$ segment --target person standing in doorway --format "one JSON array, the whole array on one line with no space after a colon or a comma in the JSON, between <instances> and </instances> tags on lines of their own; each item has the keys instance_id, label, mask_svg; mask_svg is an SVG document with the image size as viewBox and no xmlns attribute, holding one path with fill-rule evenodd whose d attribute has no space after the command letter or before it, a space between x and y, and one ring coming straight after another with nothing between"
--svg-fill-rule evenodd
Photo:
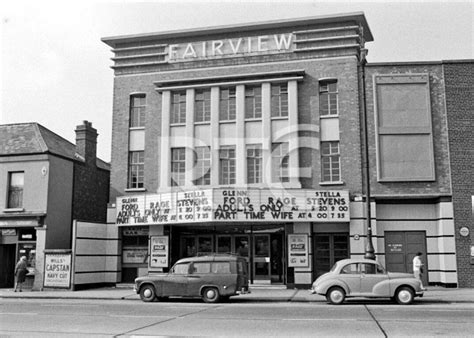
<instances>
[{"instance_id":1,"label":"person standing in doorway","mask_svg":"<svg viewBox=\"0 0 474 338\"><path fill-rule=\"evenodd\" d=\"M415 278L419 280L420 281L422 290L426 290L423 285L422 280L423 268L424 264L422 262L421 258L422 254L421 252L417 252L416 256L413 259L413 271Z\"/></svg>"},{"instance_id":2,"label":"person standing in doorway","mask_svg":"<svg viewBox=\"0 0 474 338\"><path fill-rule=\"evenodd\" d=\"M22 285L25 281L27 272L28 272L27 267L27 260L26 256L22 256L18 262L15 267L15 272L16 282L14 292L18 292L16 291L22 292Z\"/></svg>"}]
</instances>

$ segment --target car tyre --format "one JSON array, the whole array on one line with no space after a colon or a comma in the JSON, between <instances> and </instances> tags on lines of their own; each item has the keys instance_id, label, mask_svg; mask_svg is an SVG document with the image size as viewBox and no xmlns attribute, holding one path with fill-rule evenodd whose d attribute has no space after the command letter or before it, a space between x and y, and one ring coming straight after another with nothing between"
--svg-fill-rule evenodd
<instances>
[{"instance_id":1,"label":"car tyre","mask_svg":"<svg viewBox=\"0 0 474 338\"><path fill-rule=\"evenodd\" d=\"M213 287L208 287L204 289L202 293L202 298L204 302L209 303L216 303L219 301L220 297L220 295L218 289Z\"/></svg>"},{"instance_id":2,"label":"car tyre","mask_svg":"<svg viewBox=\"0 0 474 338\"><path fill-rule=\"evenodd\" d=\"M331 287L326 294L326 298L328 302L335 305L339 305L343 303L345 298L345 291L340 287Z\"/></svg>"},{"instance_id":3,"label":"car tyre","mask_svg":"<svg viewBox=\"0 0 474 338\"><path fill-rule=\"evenodd\" d=\"M411 287L401 287L397 289L396 293L395 298L398 304L405 305L411 304L413 302L414 298L414 293Z\"/></svg>"},{"instance_id":4,"label":"car tyre","mask_svg":"<svg viewBox=\"0 0 474 338\"><path fill-rule=\"evenodd\" d=\"M147 302L152 302L155 300L156 296L156 292L153 286L151 285L144 285L140 290L140 297L142 301Z\"/></svg>"}]
</instances>

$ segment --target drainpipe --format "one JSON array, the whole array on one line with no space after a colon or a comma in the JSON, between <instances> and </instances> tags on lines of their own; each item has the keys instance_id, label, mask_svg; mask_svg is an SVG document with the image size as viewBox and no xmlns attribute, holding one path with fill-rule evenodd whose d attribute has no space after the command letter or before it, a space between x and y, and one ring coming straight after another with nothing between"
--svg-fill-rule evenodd
<instances>
[{"instance_id":1,"label":"drainpipe","mask_svg":"<svg viewBox=\"0 0 474 338\"><path fill-rule=\"evenodd\" d=\"M366 198L365 197L366 219L366 235L367 233L365 252L364 258L375 260L375 252L372 239L371 214L370 174L369 159L369 143L367 114L366 101L366 89L365 70L367 50L361 46L360 59L362 99L361 101L362 107L361 111L362 141L363 152L362 153L362 169L363 181Z\"/></svg>"}]
</instances>

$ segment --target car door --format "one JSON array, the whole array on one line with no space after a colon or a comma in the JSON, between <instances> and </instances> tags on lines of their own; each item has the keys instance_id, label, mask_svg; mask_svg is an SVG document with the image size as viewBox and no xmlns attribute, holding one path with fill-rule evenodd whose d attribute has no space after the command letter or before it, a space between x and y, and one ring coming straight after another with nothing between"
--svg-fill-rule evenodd
<instances>
[{"instance_id":1,"label":"car door","mask_svg":"<svg viewBox=\"0 0 474 338\"><path fill-rule=\"evenodd\" d=\"M188 289L187 291L189 296L200 296L201 285L207 284L210 277L211 271L211 262L194 262L191 267L191 272L188 277Z\"/></svg>"},{"instance_id":2,"label":"car door","mask_svg":"<svg viewBox=\"0 0 474 338\"><path fill-rule=\"evenodd\" d=\"M176 264L171 270L167 277L163 279L162 284L162 296L187 296L187 288L190 263L183 263L179 264Z\"/></svg>"},{"instance_id":3,"label":"car door","mask_svg":"<svg viewBox=\"0 0 474 338\"><path fill-rule=\"evenodd\" d=\"M348 294L358 294L360 291L360 278L358 266L358 263L350 263L352 264L348 264L341 269L340 273L339 278L348 288Z\"/></svg>"},{"instance_id":4,"label":"car door","mask_svg":"<svg viewBox=\"0 0 474 338\"><path fill-rule=\"evenodd\" d=\"M389 296L389 283L382 284L383 281L388 280L388 276L386 272L381 266L375 262L373 263L360 263L360 278L361 282L360 287L360 293L366 295ZM378 285L376 295L374 292L374 286Z\"/></svg>"}]
</instances>

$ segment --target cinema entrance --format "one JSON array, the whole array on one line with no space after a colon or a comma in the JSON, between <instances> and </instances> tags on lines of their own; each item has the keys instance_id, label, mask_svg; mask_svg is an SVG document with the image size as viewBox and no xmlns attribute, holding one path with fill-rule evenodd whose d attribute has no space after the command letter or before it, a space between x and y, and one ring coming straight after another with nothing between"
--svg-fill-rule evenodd
<instances>
[{"instance_id":1,"label":"cinema entrance","mask_svg":"<svg viewBox=\"0 0 474 338\"><path fill-rule=\"evenodd\" d=\"M202 226L196 227L178 226L174 226L172 232L172 238L179 238L179 250L178 254L179 258L215 253L222 254L233 254L241 256L247 260L250 279L252 284L285 284L286 280L285 257L286 257L285 232L286 228L285 224L271 225L236 225L232 224L231 226Z\"/></svg>"}]
</instances>

